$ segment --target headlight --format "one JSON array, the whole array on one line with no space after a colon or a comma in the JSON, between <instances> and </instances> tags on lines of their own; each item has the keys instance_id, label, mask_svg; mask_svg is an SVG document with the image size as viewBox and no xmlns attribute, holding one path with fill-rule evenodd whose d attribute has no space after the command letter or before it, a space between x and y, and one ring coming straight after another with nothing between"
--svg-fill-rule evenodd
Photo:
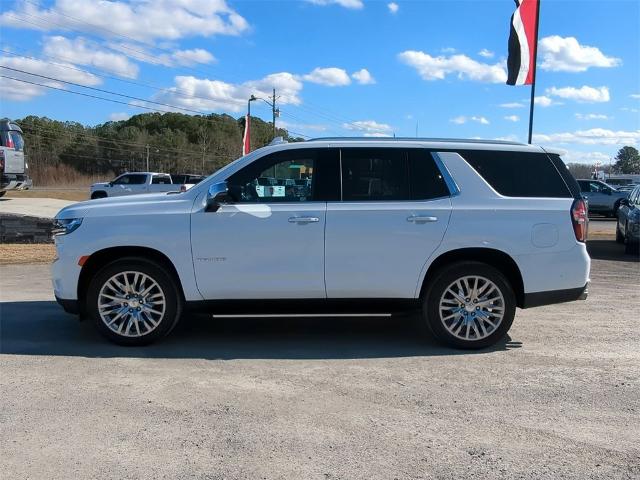
<instances>
[{"instance_id":1,"label":"headlight","mask_svg":"<svg viewBox=\"0 0 640 480\"><path fill-rule=\"evenodd\" d=\"M83 219L81 218L72 218L70 219L54 219L54 225L52 231L52 235L64 235L69 234L76 230L81 224Z\"/></svg>"}]
</instances>

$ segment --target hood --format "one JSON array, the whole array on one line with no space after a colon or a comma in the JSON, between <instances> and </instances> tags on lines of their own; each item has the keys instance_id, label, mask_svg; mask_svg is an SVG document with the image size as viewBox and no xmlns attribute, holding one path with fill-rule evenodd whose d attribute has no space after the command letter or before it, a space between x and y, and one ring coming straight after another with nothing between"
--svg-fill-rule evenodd
<instances>
[{"instance_id":1,"label":"hood","mask_svg":"<svg viewBox=\"0 0 640 480\"><path fill-rule=\"evenodd\" d=\"M156 194L143 194L90 200L73 204L66 207L59 211L55 218L59 219L95 217L104 217L130 215L139 215L163 213L172 213L190 211L193 202L193 198L180 193L160 193Z\"/></svg>"}]
</instances>

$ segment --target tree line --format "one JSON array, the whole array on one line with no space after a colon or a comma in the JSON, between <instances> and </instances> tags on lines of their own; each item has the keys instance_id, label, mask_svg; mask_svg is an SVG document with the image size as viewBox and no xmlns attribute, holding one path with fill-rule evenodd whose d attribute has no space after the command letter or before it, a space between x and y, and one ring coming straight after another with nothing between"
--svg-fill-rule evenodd
<instances>
[{"instance_id":1,"label":"tree line","mask_svg":"<svg viewBox=\"0 0 640 480\"><path fill-rule=\"evenodd\" d=\"M199 173L208 174L241 156L245 117L237 119L225 114L212 114L204 116L196 116L177 113L147 113L133 116L126 120L108 122L94 126L86 126L76 122L52 120L46 117L30 116L15 121L23 130L27 159L32 177L47 182L44 173L52 169L68 171L72 169L80 174L92 177L114 175L127 171L146 170L148 156L150 170L172 173ZM252 116L251 121L251 144L253 149L267 145L273 138L273 124ZM281 136L290 141L301 141L301 138L291 137L286 129L277 129L277 136Z\"/></svg>"}]
</instances>

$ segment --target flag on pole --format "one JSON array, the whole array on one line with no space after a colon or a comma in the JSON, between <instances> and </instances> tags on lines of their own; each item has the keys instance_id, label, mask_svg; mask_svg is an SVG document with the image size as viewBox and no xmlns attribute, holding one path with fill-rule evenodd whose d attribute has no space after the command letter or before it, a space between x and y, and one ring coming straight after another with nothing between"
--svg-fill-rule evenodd
<instances>
[{"instance_id":1,"label":"flag on pole","mask_svg":"<svg viewBox=\"0 0 640 480\"><path fill-rule=\"evenodd\" d=\"M516 4L516 9L511 18L511 25L508 49L508 59L507 63L508 71L508 78L506 83L509 85L531 85L534 81L535 63L537 36L536 28L539 11L538 4L540 0L514 0Z\"/></svg>"},{"instance_id":2,"label":"flag on pole","mask_svg":"<svg viewBox=\"0 0 640 480\"><path fill-rule=\"evenodd\" d=\"M247 114L245 118L245 125L243 139L243 147L242 152L243 156L248 154L249 152L250 154L250 116Z\"/></svg>"}]
</instances>

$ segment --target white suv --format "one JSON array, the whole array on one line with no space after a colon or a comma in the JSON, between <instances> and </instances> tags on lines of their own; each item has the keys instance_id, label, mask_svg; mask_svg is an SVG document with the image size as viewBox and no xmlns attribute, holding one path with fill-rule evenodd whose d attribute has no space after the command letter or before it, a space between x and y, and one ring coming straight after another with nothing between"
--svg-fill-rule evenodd
<instances>
[{"instance_id":1,"label":"white suv","mask_svg":"<svg viewBox=\"0 0 640 480\"><path fill-rule=\"evenodd\" d=\"M586 298L590 263L586 248L587 212L576 181L570 176L558 154L518 143L413 139L353 139L331 138L264 147L226 166L184 193L166 193L96 200L68 206L57 215L55 240L58 258L53 265L53 284L57 300L66 310L92 319L110 340L127 345L149 344L169 333L187 308L215 313L369 313L419 311L435 337L457 348L482 348L499 341L510 328L516 309ZM275 185L261 185L262 178L276 178Z\"/></svg>"}]
</instances>

